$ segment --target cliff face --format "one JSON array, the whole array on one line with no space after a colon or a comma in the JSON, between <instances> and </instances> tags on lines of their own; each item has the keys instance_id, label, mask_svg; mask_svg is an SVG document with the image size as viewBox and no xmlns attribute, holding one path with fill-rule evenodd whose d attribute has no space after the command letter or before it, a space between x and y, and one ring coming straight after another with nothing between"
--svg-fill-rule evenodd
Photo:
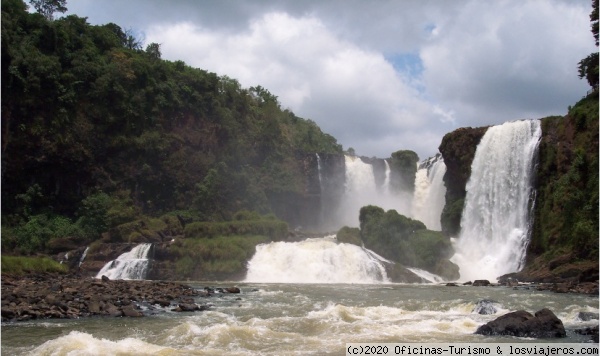
<instances>
[{"instance_id":1,"label":"cliff face","mask_svg":"<svg viewBox=\"0 0 600 356\"><path fill-rule=\"evenodd\" d=\"M469 127L467 128L460 128L445 135L442 140L439 149L444 159L447 170L444 177L444 181L446 188L446 204L442 213L441 220L442 232L447 236L456 236L460 230L460 221L466 194L465 187L471 173L471 166L477 146L485 133L488 127L473 128Z\"/></svg>"},{"instance_id":2,"label":"cliff face","mask_svg":"<svg viewBox=\"0 0 600 356\"><path fill-rule=\"evenodd\" d=\"M598 157L598 111L598 92L579 101L565 117L549 117L542 119L542 138L539 151L539 162L537 168L537 190L531 239L527 253L527 266L521 274L522 279L546 279L567 278L576 281L598 280L598 241L599 237L598 210L599 203L598 194Z\"/></svg>"}]
</instances>

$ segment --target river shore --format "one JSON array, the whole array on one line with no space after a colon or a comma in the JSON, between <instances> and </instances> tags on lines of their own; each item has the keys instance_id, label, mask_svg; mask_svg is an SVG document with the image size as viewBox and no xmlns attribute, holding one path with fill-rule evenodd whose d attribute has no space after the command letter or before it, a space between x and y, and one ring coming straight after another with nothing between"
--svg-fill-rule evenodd
<instances>
[{"instance_id":1,"label":"river shore","mask_svg":"<svg viewBox=\"0 0 600 356\"><path fill-rule=\"evenodd\" d=\"M168 310L179 312L188 312L201 311L210 308L210 303L197 303L198 297L209 297L215 293L240 293L237 287L213 289L208 287L196 289L182 283L161 281L133 280L110 280L106 278L98 279L76 275L46 274L35 274L16 276L3 274L1 284L1 310L2 322L55 318L64 319L96 316L127 317L140 317Z\"/></svg>"}]
</instances>

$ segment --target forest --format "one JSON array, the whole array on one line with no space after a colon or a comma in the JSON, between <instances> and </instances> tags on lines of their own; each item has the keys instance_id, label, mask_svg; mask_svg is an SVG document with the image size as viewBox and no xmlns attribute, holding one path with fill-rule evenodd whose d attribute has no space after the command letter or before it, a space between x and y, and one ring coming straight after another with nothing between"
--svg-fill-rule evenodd
<instances>
[{"instance_id":1,"label":"forest","mask_svg":"<svg viewBox=\"0 0 600 356\"><path fill-rule=\"evenodd\" d=\"M85 18L71 15L54 19L52 15L58 8L30 12L23 0L2 0L2 45L2 253L29 254L48 252L66 242L82 246L100 238L103 232L135 220L171 216L191 221L229 221L239 212L252 211L262 215L274 214L273 201L303 192L301 157L309 153L342 153L342 147L312 121L281 107L278 98L260 85L244 88L234 79L192 67L181 61L168 61L161 58L160 44L152 43L143 48L141 42L128 31L113 23L97 26L90 25Z\"/></svg>"}]
</instances>

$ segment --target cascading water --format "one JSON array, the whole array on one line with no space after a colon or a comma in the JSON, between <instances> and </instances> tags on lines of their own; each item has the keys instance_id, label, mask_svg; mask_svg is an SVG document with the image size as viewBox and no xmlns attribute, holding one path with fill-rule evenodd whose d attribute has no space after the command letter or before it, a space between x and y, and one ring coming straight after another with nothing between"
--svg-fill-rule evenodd
<instances>
[{"instance_id":1,"label":"cascading water","mask_svg":"<svg viewBox=\"0 0 600 356\"><path fill-rule=\"evenodd\" d=\"M122 254L116 259L107 263L97 274L95 278L100 278L104 275L111 279L122 279L127 280L140 279L144 279L146 275L146 271L149 263L148 254L153 244L147 243L135 246L130 252Z\"/></svg>"},{"instance_id":2,"label":"cascading water","mask_svg":"<svg viewBox=\"0 0 600 356\"><path fill-rule=\"evenodd\" d=\"M82 255L78 263L78 265L80 268L85 259L87 255L89 248L89 246L87 247L86 248L82 254Z\"/></svg>"},{"instance_id":3,"label":"cascading water","mask_svg":"<svg viewBox=\"0 0 600 356\"><path fill-rule=\"evenodd\" d=\"M319 156L317 152L316 154L318 173L318 177L320 188L321 190L322 188L322 168L320 156Z\"/></svg>"},{"instance_id":4,"label":"cascading water","mask_svg":"<svg viewBox=\"0 0 600 356\"><path fill-rule=\"evenodd\" d=\"M362 283L366 284L388 282L387 274L380 258L370 251L355 245L343 243L337 243L332 237L327 238L314 238L296 242L274 242L257 246L255 254L248 264L247 282L290 283Z\"/></svg>"},{"instance_id":5,"label":"cascading water","mask_svg":"<svg viewBox=\"0 0 600 356\"><path fill-rule=\"evenodd\" d=\"M502 275L520 270L523 264L527 245L529 240L530 214L533 190L532 185L533 167L541 132L539 120L511 122L489 128L478 145L472 165L470 178L466 186L467 195L461 221L461 233L455 244L455 254L451 260L460 267L460 280L486 279L495 280Z\"/></svg>"},{"instance_id":6,"label":"cascading water","mask_svg":"<svg viewBox=\"0 0 600 356\"><path fill-rule=\"evenodd\" d=\"M445 197L446 189L443 181L443 177L446 171L446 167L442 157L438 154L420 164L415 178L415 190L412 205L412 217L423 222L429 230L441 231L441 226L440 217L445 204Z\"/></svg>"},{"instance_id":7,"label":"cascading water","mask_svg":"<svg viewBox=\"0 0 600 356\"><path fill-rule=\"evenodd\" d=\"M375 205L387 210L394 209L401 214L406 215L410 215L410 203L412 199L411 193L403 192L393 192L389 189L390 173L389 163L385 160L385 177L381 189L378 189L372 164L366 163L359 157L351 156L345 156L345 191L340 205L338 209L336 222L338 229L343 226L358 226L359 211L363 207L369 205Z\"/></svg>"}]
</instances>

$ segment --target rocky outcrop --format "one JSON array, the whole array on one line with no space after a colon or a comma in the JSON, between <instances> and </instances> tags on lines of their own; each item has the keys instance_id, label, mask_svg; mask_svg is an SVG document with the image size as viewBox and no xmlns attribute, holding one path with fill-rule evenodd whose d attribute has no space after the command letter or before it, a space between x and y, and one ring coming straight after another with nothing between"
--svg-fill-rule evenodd
<instances>
[{"instance_id":1,"label":"rocky outcrop","mask_svg":"<svg viewBox=\"0 0 600 356\"><path fill-rule=\"evenodd\" d=\"M471 165L475 154L476 148L488 127L484 127L474 128L468 127L458 129L445 135L442 140L439 149L444 159L447 170L444 176L444 181L446 188L446 203L441 218L442 230L446 236L455 236L460 231L460 220L466 194L465 187L471 173Z\"/></svg>"},{"instance_id":2,"label":"rocky outcrop","mask_svg":"<svg viewBox=\"0 0 600 356\"><path fill-rule=\"evenodd\" d=\"M565 337L566 333L562 322L551 310L544 308L533 315L526 311L522 310L509 313L501 316L496 319L481 326L476 330L475 334L488 335L503 335L519 337L544 338L556 338Z\"/></svg>"},{"instance_id":3,"label":"rocky outcrop","mask_svg":"<svg viewBox=\"0 0 600 356\"><path fill-rule=\"evenodd\" d=\"M197 298L210 296L217 291L198 290L184 284L160 281L132 281L100 279L85 277L54 275L43 275L15 276L3 275L1 289L1 309L2 321L20 321L34 319L61 318L74 318L94 316L127 317L140 317L169 310L183 312L202 311L208 309L211 305L204 303L197 304ZM240 293L239 287L220 288L218 293Z\"/></svg>"}]
</instances>

